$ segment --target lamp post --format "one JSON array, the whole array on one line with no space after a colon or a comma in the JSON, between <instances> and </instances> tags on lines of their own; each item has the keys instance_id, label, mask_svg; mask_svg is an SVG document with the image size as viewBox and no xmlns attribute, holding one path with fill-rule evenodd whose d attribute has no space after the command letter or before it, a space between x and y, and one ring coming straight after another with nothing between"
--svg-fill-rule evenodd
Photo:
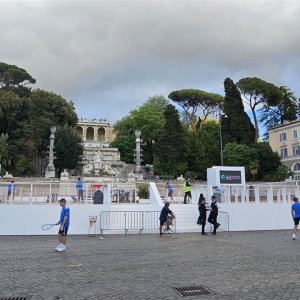
<instances>
[{"instance_id":1,"label":"lamp post","mask_svg":"<svg viewBox=\"0 0 300 300\"><path fill-rule=\"evenodd\" d=\"M49 162L47 166L45 174L45 178L54 178L55 176L55 169L53 161L54 159L54 152L53 154L54 148L54 143L56 128L56 126L51 126L50 129L50 134L51 132L49 139L50 139L49 154Z\"/></svg>"},{"instance_id":2,"label":"lamp post","mask_svg":"<svg viewBox=\"0 0 300 300\"><path fill-rule=\"evenodd\" d=\"M224 165L223 160L223 148L222 133L222 116L226 117L226 115L219 113L219 128L220 144L220 152L221 162L221 166L223 166Z\"/></svg>"}]
</instances>

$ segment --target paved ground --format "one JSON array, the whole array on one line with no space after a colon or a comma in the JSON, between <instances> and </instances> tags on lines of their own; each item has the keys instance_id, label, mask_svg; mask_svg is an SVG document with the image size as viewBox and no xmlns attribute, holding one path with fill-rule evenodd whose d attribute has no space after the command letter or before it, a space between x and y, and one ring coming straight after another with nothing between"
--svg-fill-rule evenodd
<instances>
[{"instance_id":1,"label":"paved ground","mask_svg":"<svg viewBox=\"0 0 300 300\"><path fill-rule=\"evenodd\" d=\"M157 234L129 235L111 235L102 240L94 237L78 236L70 236L67 253L58 253L53 250L56 245L56 237L0 237L0 299L10 296L29 296L25 299L175 299L300 299L300 241L292 241L290 231L275 231L271 232L256 232L232 233L225 238L220 234L216 236L202 236L198 234L178 234L172 239L171 235L161 239ZM182 297L174 291L173 287L197 286L203 286L214 292L214 296Z\"/></svg>"}]
</instances>

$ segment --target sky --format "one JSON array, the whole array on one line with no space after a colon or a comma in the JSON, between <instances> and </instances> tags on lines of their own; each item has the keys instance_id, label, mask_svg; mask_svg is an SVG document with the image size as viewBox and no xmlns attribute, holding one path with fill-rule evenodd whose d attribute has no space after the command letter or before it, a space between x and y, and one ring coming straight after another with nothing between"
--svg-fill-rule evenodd
<instances>
[{"instance_id":1,"label":"sky","mask_svg":"<svg viewBox=\"0 0 300 300\"><path fill-rule=\"evenodd\" d=\"M228 76L235 82L244 77L259 77L274 84L288 86L298 98L300 94L300 2L296 1L131 1L111 1L0 1L0 61L26 69L37 81L34 87L54 92L75 103L76 112L80 118L104 118L113 123L120 119L142 104L151 96L160 95L167 97L171 91L189 88L199 89L224 95L223 81Z\"/></svg>"}]
</instances>

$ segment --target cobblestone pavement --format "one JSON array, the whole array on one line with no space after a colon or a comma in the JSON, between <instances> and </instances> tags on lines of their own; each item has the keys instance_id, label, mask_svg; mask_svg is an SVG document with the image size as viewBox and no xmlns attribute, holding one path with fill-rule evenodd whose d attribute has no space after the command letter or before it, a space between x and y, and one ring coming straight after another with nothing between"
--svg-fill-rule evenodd
<instances>
[{"instance_id":1,"label":"cobblestone pavement","mask_svg":"<svg viewBox=\"0 0 300 300\"><path fill-rule=\"evenodd\" d=\"M300 241L292 241L290 231L264 231L262 232L248 232L232 233L225 238L222 234L203 236L196 234L179 234L162 238L157 234L127 235L107 235L103 241L97 237L77 236L70 236L66 253L55 253L56 238L49 236L0 237L0 299L11 296L17 297L26 296L30 299L141 299L259 299L300 299L300 276L299 271ZM173 287L204 286L216 294L209 296L195 296L181 297Z\"/></svg>"}]
</instances>

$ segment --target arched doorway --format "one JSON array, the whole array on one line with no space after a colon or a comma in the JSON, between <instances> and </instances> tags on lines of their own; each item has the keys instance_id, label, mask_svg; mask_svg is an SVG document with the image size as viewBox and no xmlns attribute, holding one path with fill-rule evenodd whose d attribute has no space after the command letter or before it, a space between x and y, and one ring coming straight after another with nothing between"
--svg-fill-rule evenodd
<instances>
[{"instance_id":1,"label":"arched doorway","mask_svg":"<svg viewBox=\"0 0 300 300\"><path fill-rule=\"evenodd\" d=\"M80 137L82 140L83 136L83 128L81 126L77 126L75 130L76 133L78 137Z\"/></svg>"},{"instance_id":2,"label":"arched doorway","mask_svg":"<svg viewBox=\"0 0 300 300\"><path fill-rule=\"evenodd\" d=\"M105 129L102 127L98 129L97 136L97 141L101 142L105 141Z\"/></svg>"},{"instance_id":3,"label":"arched doorway","mask_svg":"<svg viewBox=\"0 0 300 300\"><path fill-rule=\"evenodd\" d=\"M93 141L94 139L94 128L92 127L88 127L86 131L86 140L89 141Z\"/></svg>"}]
</instances>

